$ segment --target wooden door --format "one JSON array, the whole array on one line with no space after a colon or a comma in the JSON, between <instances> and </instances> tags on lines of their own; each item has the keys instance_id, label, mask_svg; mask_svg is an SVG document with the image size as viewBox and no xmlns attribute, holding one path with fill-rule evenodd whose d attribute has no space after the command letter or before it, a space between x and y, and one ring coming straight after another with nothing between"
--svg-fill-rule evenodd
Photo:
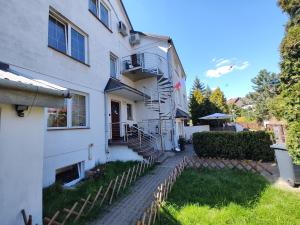
<instances>
[{"instance_id":1,"label":"wooden door","mask_svg":"<svg viewBox=\"0 0 300 225\"><path fill-rule=\"evenodd\" d=\"M112 134L112 138L113 140L117 140L120 139L120 103L118 102L111 101L111 120L112 126L111 124Z\"/></svg>"}]
</instances>

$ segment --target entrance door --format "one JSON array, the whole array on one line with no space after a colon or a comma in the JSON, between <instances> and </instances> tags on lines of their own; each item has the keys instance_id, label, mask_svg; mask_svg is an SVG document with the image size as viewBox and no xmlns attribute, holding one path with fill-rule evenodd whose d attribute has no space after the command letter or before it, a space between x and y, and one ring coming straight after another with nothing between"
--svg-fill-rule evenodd
<instances>
[{"instance_id":1,"label":"entrance door","mask_svg":"<svg viewBox=\"0 0 300 225\"><path fill-rule=\"evenodd\" d=\"M113 140L117 140L120 139L120 103L118 102L111 101L111 119L112 127L111 125L112 133L112 138Z\"/></svg>"}]
</instances>

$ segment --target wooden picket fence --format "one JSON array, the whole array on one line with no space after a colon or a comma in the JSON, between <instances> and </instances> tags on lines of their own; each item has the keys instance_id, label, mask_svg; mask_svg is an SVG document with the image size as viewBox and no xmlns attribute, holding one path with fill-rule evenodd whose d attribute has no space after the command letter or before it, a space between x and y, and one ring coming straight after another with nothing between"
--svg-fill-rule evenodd
<instances>
[{"instance_id":1,"label":"wooden picket fence","mask_svg":"<svg viewBox=\"0 0 300 225\"><path fill-rule=\"evenodd\" d=\"M109 182L109 185L105 187L100 185L97 192L88 194L85 198L81 198L76 201L71 208L65 208L61 211L57 211L52 217L44 217L44 225L57 225L74 224L83 216L87 216L90 211L96 206L103 206L104 204L111 205L114 200L119 196L121 192L134 183L138 177L144 174L145 170L149 168L155 164L156 158L151 157L147 160L139 163L115 178ZM62 221L58 221L58 217L63 218Z\"/></svg>"},{"instance_id":2,"label":"wooden picket fence","mask_svg":"<svg viewBox=\"0 0 300 225\"><path fill-rule=\"evenodd\" d=\"M235 169L242 170L247 172L251 172L258 173L262 175L268 174L273 176L273 172L264 165L260 159L260 161L244 160L225 159L221 158L203 158L205 157L200 158L196 156L188 157L187 164L188 167L201 168L225 169Z\"/></svg>"},{"instance_id":3,"label":"wooden picket fence","mask_svg":"<svg viewBox=\"0 0 300 225\"><path fill-rule=\"evenodd\" d=\"M32 222L32 215L29 215L28 218L25 210L26 209L22 209L21 212L23 218L24 224L25 225L33 225Z\"/></svg>"},{"instance_id":4,"label":"wooden picket fence","mask_svg":"<svg viewBox=\"0 0 300 225\"><path fill-rule=\"evenodd\" d=\"M163 202L167 199L168 195L172 188L176 180L181 174L185 168L199 168L222 169L236 169L245 171L250 172L258 173L262 175L266 173L272 175L273 173L267 167L263 165L261 161L241 160L233 160L218 158L200 158L196 156L189 157L185 157L175 168L171 173L169 177L162 183L158 187L154 194L154 199L151 204L149 208L146 209L141 218L137 221L137 225L154 225L156 220L159 219L160 208Z\"/></svg>"},{"instance_id":5,"label":"wooden picket fence","mask_svg":"<svg viewBox=\"0 0 300 225\"><path fill-rule=\"evenodd\" d=\"M182 161L176 166L167 179L163 180L165 181L159 185L157 189L154 193L154 199L151 204L149 208L148 207L144 213L143 213L142 217L139 221L138 219L137 225L148 225L155 224L155 222L159 216L159 211L162 203L167 199L168 195L168 194L172 189L173 186L176 181L177 177L179 177L187 165L188 159L189 158L184 157Z\"/></svg>"}]
</instances>

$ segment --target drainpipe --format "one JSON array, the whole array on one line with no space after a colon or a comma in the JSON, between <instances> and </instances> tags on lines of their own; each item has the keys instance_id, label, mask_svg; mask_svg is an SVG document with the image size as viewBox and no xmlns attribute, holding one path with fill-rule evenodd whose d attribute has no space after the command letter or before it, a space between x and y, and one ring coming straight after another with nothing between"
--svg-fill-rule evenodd
<instances>
[{"instance_id":1,"label":"drainpipe","mask_svg":"<svg viewBox=\"0 0 300 225\"><path fill-rule=\"evenodd\" d=\"M106 160L108 160L108 152L109 154L108 147L108 108L107 110L108 97L106 92L104 92L104 116L105 120L104 118L105 134L105 146Z\"/></svg>"},{"instance_id":2,"label":"drainpipe","mask_svg":"<svg viewBox=\"0 0 300 225\"><path fill-rule=\"evenodd\" d=\"M175 136L175 124L176 126L175 119L175 100L174 91L172 91L171 104L171 112L172 130L172 135L173 145L174 151L176 147ZM168 49L167 54L168 70L169 78L173 87L174 84L173 82L172 71L172 65L170 65L170 49L173 47L171 43L170 42Z\"/></svg>"}]
</instances>

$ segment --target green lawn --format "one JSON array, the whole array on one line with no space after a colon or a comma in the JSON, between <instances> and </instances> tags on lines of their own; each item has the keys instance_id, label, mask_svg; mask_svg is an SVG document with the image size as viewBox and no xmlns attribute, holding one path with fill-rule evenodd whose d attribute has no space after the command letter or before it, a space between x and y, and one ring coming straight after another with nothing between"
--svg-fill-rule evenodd
<instances>
[{"instance_id":1,"label":"green lawn","mask_svg":"<svg viewBox=\"0 0 300 225\"><path fill-rule=\"evenodd\" d=\"M271 186L262 176L250 173L233 170L210 170L206 169L202 170L190 169L186 169L176 182L164 206L161 210L161 217L157 224L164 225L200 225L208 224L213 225L232 224L241 225L245 224L258 225L272 225L276 224L281 225L295 225L300 224L300 198L299 194L283 191Z\"/></svg>"},{"instance_id":2,"label":"green lawn","mask_svg":"<svg viewBox=\"0 0 300 225\"><path fill-rule=\"evenodd\" d=\"M108 186L109 182L116 177L131 168L139 162L128 161L130 162L114 162L105 164L98 166L103 172L104 170L104 175L97 179L87 180L83 182L78 185L73 189L63 189L60 184L56 184L48 188L43 190L43 215L48 217L52 217L58 209L62 212L63 208L71 208L73 204L77 201L82 205L82 202L80 202L80 198L86 198L89 193L93 193L92 197L94 198L100 186L103 185L104 187ZM103 211L105 207L99 208L101 207L97 206L85 217L81 217L80 221L77 222L76 225L80 224L84 224L89 221L99 216L99 214ZM60 217L58 221L62 221L64 217ZM127 189L123 194L126 193ZM64 215L66 213L61 213Z\"/></svg>"}]
</instances>

